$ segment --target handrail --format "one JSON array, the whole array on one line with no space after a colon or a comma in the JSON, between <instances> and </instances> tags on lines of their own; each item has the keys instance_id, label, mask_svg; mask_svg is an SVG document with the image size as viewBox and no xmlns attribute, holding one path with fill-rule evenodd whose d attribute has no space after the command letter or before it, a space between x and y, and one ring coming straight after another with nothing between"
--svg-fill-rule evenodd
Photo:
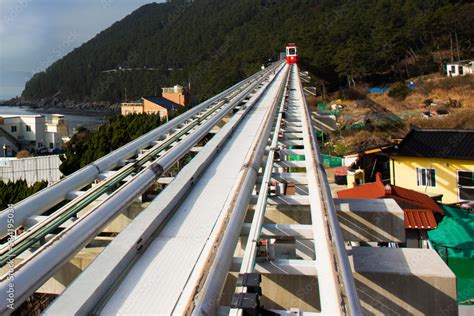
<instances>
[{"instance_id":1,"label":"handrail","mask_svg":"<svg viewBox=\"0 0 474 316\"><path fill-rule=\"evenodd\" d=\"M347 252L345 248L343 237L338 221L336 213L336 209L327 178L321 159L321 155L319 147L316 142L314 135L314 128L310 120L307 122L310 135L310 140L312 149L316 153L315 157L321 191L326 210L331 235L330 237L335 249L337 262L341 277L344 290L348 300L349 314L352 315L362 315L362 311L355 284L350 263L349 262ZM306 119L310 118L310 114L308 108L305 98L303 96L304 110L306 114ZM301 90L302 88L301 82L298 77L298 83Z\"/></svg>"}]
</instances>

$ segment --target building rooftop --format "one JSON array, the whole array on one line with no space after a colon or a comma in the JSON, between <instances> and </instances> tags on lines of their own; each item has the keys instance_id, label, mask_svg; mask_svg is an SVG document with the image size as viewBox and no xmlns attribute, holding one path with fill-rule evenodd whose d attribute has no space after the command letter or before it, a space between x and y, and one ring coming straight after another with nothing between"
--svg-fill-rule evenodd
<instances>
[{"instance_id":1,"label":"building rooftop","mask_svg":"<svg viewBox=\"0 0 474 316\"><path fill-rule=\"evenodd\" d=\"M337 198L367 198L371 199L388 198L393 198L404 211L405 219L405 228L412 229L433 229L437 227L437 224L433 213L443 214L443 210L438 205L435 201L425 194L393 185L385 185L382 181L380 173L377 173L375 182L362 185L349 189L344 190L337 192Z\"/></svg>"},{"instance_id":2,"label":"building rooftop","mask_svg":"<svg viewBox=\"0 0 474 316\"><path fill-rule=\"evenodd\" d=\"M147 100L151 102L161 106L167 109L168 110L176 110L182 108L180 105L174 102L162 97L158 97L152 96L154 97L143 97L144 100Z\"/></svg>"},{"instance_id":3,"label":"building rooftop","mask_svg":"<svg viewBox=\"0 0 474 316\"><path fill-rule=\"evenodd\" d=\"M447 63L449 65L465 65L469 66L473 64L474 64L474 60L460 60L462 61L458 61Z\"/></svg>"},{"instance_id":4,"label":"building rooftop","mask_svg":"<svg viewBox=\"0 0 474 316\"><path fill-rule=\"evenodd\" d=\"M395 146L388 154L395 156L425 157L434 158L465 159L470 160L474 159L474 129L467 130L453 129L415 129L411 130L398 146Z\"/></svg>"}]
</instances>

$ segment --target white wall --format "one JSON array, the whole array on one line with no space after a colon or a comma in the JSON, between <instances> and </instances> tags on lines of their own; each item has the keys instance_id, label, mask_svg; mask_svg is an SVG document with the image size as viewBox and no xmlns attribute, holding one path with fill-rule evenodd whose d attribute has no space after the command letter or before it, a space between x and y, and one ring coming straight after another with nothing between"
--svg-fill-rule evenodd
<instances>
[{"instance_id":1,"label":"white wall","mask_svg":"<svg viewBox=\"0 0 474 316\"><path fill-rule=\"evenodd\" d=\"M45 156L21 159L11 158L5 159L0 157L0 180L5 182L12 181L16 181L21 179L25 179L29 185L33 184L36 182L46 180L51 185L59 181L61 176L59 169L61 162L58 155L54 155L50 156Z\"/></svg>"},{"instance_id":2,"label":"white wall","mask_svg":"<svg viewBox=\"0 0 474 316\"><path fill-rule=\"evenodd\" d=\"M3 117L3 124L1 125L4 130L18 140L22 144L22 148L28 150L32 148L37 149L41 147L45 147L51 150L49 147L50 143L54 144L54 148L62 149L63 145L60 134L58 133L56 126L50 127L46 125L46 118L41 115L31 115L27 116L14 116L10 117L6 116ZM11 127L16 125L16 131L12 132ZM27 130L29 125L30 131ZM52 132L47 131L52 129Z\"/></svg>"},{"instance_id":3,"label":"white wall","mask_svg":"<svg viewBox=\"0 0 474 316\"><path fill-rule=\"evenodd\" d=\"M473 66L454 64L447 64L446 69L447 75L452 77L459 76L460 74L459 68L461 67L463 70L463 74L461 75L473 74L474 72Z\"/></svg>"}]
</instances>

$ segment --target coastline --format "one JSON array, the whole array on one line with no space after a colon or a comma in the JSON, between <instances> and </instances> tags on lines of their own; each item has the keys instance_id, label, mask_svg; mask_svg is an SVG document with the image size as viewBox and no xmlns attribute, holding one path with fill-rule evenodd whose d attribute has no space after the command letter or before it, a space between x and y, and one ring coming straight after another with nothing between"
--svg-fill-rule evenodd
<instances>
[{"instance_id":1,"label":"coastline","mask_svg":"<svg viewBox=\"0 0 474 316\"><path fill-rule=\"evenodd\" d=\"M18 98L7 100L0 100L0 112L2 107L17 108L21 108L42 114L58 114L77 115L91 117L104 116L108 117L116 115L120 113L118 104L110 104L103 102L82 102L78 103L71 101L47 100L31 101Z\"/></svg>"}]
</instances>

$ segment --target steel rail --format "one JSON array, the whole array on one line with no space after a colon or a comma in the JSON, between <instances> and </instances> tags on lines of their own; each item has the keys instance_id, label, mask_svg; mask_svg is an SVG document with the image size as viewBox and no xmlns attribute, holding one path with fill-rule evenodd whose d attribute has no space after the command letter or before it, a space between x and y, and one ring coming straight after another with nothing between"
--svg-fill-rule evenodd
<instances>
[{"instance_id":1,"label":"steel rail","mask_svg":"<svg viewBox=\"0 0 474 316\"><path fill-rule=\"evenodd\" d=\"M70 226L51 239L28 258L15 267L14 271L15 277L15 303L20 304L47 280L66 262L80 249L84 247L96 234L100 232L107 223L111 219L123 209L132 203L135 197L143 193L164 171L168 169L203 137L228 113L234 108L260 84L267 77L263 77L243 91L232 101L226 105L224 110L209 118L192 136L185 139L159 159L139 173L134 179L122 186L115 192L94 211L90 211ZM5 302L9 284L8 273L0 277L0 301ZM0 305L0 313L7 314L12 312L6 305Z\"/></svg>"},{"instance_id":2,"label":"steel rail","mask_svg":"<svg viewBox=\"0 0 474 316\"><path fill-rule=\"evenodd\" d=\"M303 133L306 133L309 138L310 152L315 154L306 157L311 167L316 173L318 182L319 192L321 195L323 205L324 215L326 219L326 224L329 229L329 233L328 237L334 251L335 262L337 266L334 267L341 278L342 287L339 289L346 295L341 295L342 304L343 304L341 312L345 314L356 315L362 315L362 311L355 284L350 264L336 213L336 210L323 164L321 160L321 154L314 135L315 135L308 106L304 95L302 95L303 108L301 112L303 121L306 123L306 129L303 129ZM300 92L302 91L302 85L298 75L296 77L296 83ZM295 64L295 72L299 72L298 66ZM329 293L320 293L324 295ZM347 297L347 302L344 298Z\"/></svg>"},{"instance_id":3,"label":"steel rail","mask_svg":"<svg viewBox=\"0 0 474 316\"><path fill-rule=\"evenodd\" d=\"M229 95L243 86L252 82L263 76L267 75L277 67L281 63L277 63L269 68L258 72L250 77L245 79L231 87L155 129L90 164L51 186L14 205L9 208L14 210L14 219L13 224L7 215L12 212L7 209L0 213L0 238L7 236L12 230L22 226L27 218L32 216L41 214L60 202L64 201L69 193L77 190L89 184L96 179L98 175L115 167L125 160L133 156L141 149L147 147L162 136L168 133L212 105L217 101L224 99Z\"/></svg>"},{"instance_id":4,"label":"steel rail","mask_svg":"<svg viewBox=\"0 0 474 316\"><path fill-rule=\"evenodd\" d=\"M321 309L322 313L334 315L345 315L341 284L339 278L337 265L335 261L333 246L331 239L331 232L327 220L327 212L321 192L318 176L318 171L315 159L315 152L311 142L313 133L311 121L307 119L306 107L304 101L304 96L299 86L298 76L295 76L292 85L292 92L289 97L296 105L295 114L299 113L302 129L307 181L308 195L310 207L310 213L314 238L314 248L316 256L315 264L318 275L319 298L321 303ZM298 73L298 67L292 66L292 72Z\"/></svg>"},{"instance_id":5,"label":"steel rail","mask_svg":"<svg viewBox=\"0 0 474 316\"><path fill-rule=\"evenodd\" d=\"M250 273L254 271L258 245L265 214L266 207L267 203L268 191L273 171L274 156L277 149L279 134L283 117L283 114L286 102L285 94L289 87L288 87L291 74L290 71L284 85L280 90L278 94L278 98L281 99L279 111L274 130L266 162L262 181L258 192L259 192L250 230L244 253L240 270L240 273ZM241 290L245 293L245 288Z\"/></svg>"}]
</instances>

